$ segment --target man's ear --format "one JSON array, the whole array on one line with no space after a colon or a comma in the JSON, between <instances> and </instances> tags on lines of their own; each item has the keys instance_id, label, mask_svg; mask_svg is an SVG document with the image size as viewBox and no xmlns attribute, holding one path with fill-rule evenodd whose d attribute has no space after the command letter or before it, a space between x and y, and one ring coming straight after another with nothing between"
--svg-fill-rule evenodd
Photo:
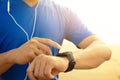
<instances>
[{"instance_id":1,"label":"man's ear","mask_svg":"<svg viewBox=\"0 0 120 80\"><path fill-rule=\"evenodd\" d=\"M25 3L31 7L35 6L38 2L40 0L23 0Z\"/></svg>"}]
</instances>

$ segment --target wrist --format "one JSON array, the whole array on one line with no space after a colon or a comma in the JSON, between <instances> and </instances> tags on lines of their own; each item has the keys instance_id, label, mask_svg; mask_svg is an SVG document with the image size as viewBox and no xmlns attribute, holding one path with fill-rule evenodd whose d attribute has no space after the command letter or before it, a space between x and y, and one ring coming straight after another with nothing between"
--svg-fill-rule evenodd
<instances>
[{"instance_id":1,"label":"wrist","mask_svg":"<svg viewBox=\"0 0 120 80\"><path fill-rule=\"evenodd\" d=\"M71 52L62 52L64 53L60 53L55 56L57 56L62 57L68 60L68 66L66 70L65 71L65 72L69 72L69 71L73 70L76 63L74 59L73 53Z\"/></svg>"},{"instance_id":2,"label":"wrist","mask_svg":"<svg viewBox=\"0 0 120 80\"><path fill-rule=\"evenodd\" d=\"M56 56L56 60L58 64L57 64L59 68L60 72L65 72L68 67L69 63L69 61L66 57L62 57Z\"/></svg>"},{"instance_id":3,"label":"wrist","mask_svg":"<svg viewBox=\"0 0 120 80\"><path fill-rule=\"evenodd\" d=\"M15 51L14 49L12 50L11 50L7 52L6 53L6 63L9 64L15 64L15 60L14 57L15 59L14 55Z\"/></svg>"}]
</instances>

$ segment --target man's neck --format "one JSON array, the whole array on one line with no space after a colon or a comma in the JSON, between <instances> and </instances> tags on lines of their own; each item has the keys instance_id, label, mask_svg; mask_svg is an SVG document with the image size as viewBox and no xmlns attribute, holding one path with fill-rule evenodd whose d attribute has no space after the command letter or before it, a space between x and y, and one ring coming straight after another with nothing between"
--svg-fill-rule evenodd
<instances>
[{"instance_id":1,"label":"man's neck","mask_svg":"<svg viewBox=\"0 0 120 80\"><path fill-rule=\"evenodd\" d=\"M37 4L39 0L22 0L31 7L32 7Z\"/></svg>"}]
</instances>

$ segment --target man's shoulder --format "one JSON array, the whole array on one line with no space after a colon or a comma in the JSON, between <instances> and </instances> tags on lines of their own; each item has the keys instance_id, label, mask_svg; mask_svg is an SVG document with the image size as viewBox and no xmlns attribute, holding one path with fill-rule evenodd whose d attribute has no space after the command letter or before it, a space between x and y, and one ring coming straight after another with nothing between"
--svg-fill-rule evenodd
<instances>
[{"instance_id":1,"label":"man's shoulder","mask_svg":"<svg viewBox=\"0 0 120 80\"><path fill-rule=\"evenodd\" d=\"M40 5L45 7L54 9L61 10L65 10L66 9L67 11L68 7L64 5L60 2L59 1L59 0L58 1L54 0L41 0L41 1Z\"/></svg>"}]
</instances>

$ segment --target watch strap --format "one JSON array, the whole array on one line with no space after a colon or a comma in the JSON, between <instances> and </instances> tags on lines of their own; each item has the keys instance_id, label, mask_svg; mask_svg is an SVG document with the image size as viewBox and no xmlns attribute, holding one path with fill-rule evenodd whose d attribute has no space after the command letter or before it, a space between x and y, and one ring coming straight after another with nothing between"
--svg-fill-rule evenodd
<instances>
[{"instance_id":1,"label":"watch strap","mask_svg":"<svg viewBox=\"0 0 120 80\"><path fill-rule=\"evenodd\" d=\"M69 71L73 70L76 63L74 59L73 54L72 52L62 52L64 53L60 53L55 56L64 57L66 57L69 61L68 67L65 71L65 72L69 72Z\"/></svg>"}]
</instances>

